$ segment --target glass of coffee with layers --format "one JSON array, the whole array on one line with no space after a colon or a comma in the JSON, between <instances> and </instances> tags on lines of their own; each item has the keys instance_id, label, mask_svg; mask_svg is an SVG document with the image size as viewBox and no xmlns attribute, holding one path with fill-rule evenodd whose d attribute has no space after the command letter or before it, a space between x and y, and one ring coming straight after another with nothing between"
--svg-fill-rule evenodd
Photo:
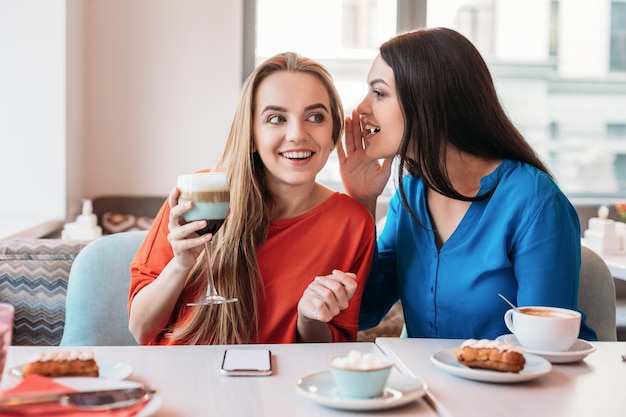
<instances>
[{"instance_id":1,"label":"glass of coffee with layers","mask_svg":"<svg viewBox=\"0 0 626 417\"><path fill-rule=\"evenodd\" d=\"M224 222L228 212L230 197L229 188L226 173L222 171L212 171L178 176L177 186L180 191L179 204L190 200L193 204L192 209L182 215L187 222L202 220L206 220L208 226L196 232L201 235L208 233L216 234ZM205 245L207 257L207 274L208 284L206 297L194 303L188 303L188 305L198 305L221 304L237 301L237 298L226 298L218 294L214 281L212 267L211 245L208 241Z\"/></svg>"}]
</instances>

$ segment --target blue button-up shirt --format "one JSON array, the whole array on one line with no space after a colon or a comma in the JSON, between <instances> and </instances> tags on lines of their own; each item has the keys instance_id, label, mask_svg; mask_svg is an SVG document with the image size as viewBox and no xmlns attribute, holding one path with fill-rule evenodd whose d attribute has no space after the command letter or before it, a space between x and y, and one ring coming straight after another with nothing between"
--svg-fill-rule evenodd
<instances>
[{"instance_id":1,"label":"blue button-up shirt","mask_svg":"<svg viewBox=\"0 0 626 417\"><path fill-rule=\"evenodd\" d=\"M405 193L410 206L424 227L417 224L403 205L398 191L391 200L384 229L378 239L376 260L366 288L361 308L360 329L366 329L375 326L396 300L401 299L409 337L464 338L495 338L508 332L502 317L509 307L497 294L502 294L519 306L536 305L554 306L577 309L581 247L579 219L574 208L552 179L540 170L524 163L504 160L496 170L481 180L480 195L495 188L493 194L485 200L472 203L454 232L441 248L437 247L427 206L425 184L418 178L406 176L403 181ZM595 332L582 321L580 338L596 340Z\"/></svg>"}]
</instances>

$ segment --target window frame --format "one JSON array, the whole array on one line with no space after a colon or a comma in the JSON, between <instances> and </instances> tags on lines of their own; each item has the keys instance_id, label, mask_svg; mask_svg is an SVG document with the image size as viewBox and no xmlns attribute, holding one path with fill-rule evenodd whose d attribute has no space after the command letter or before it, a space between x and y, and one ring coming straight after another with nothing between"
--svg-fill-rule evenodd
<instances>
[{"instance_id":1,"label":"window frame","mask_svg":"<svg viewBox=\"0 0 626 417\"><path fill-rule=\"evenodd\" d=\"M244 7L243 62L243 68L242 81L246 79L255 67L255 50L256 36L255 32L256 8L256 0L243 0ZM397 33L426 26L427 6L428 0L397 0ZM568 192L564 191L573 204L612 204L621 199L626 199L623 189L613 192ZM347 60L336 59L327 61L319 60L334 74L340 73L346 65ZM558 10L559 2L554 0L555 5L550 5ZM371 63L361 62L355 65L368 65ZM621 0L613 0L611 4L618 2L624 2ZM551 50L552 54L558 54L557 50ZM349 65L354 65L354 61L352 58ZM559 142L558 138L553 138L554 142ZM550 17L555 18L558 23L558 17ZM490 66L490 71L494 70ZM554 20L550 23L555 24Z\"/></svg>"}]
</instances>

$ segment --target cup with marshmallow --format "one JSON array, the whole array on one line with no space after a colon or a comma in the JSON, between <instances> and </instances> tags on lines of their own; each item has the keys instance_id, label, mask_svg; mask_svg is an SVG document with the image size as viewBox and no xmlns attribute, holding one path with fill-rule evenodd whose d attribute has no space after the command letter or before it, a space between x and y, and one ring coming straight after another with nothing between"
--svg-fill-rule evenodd
<instances>
[{"instance_id":1,"label":"cup with marshmallow","mask_svg":"<svg viewBox=\"0 0 626 417\"><path fill-rule=\"evenodd\" d=\"M358 399L373 398L382 396L393 365L389 359L369 353L365 353L357 350L352 350L346 355L334 357L330 362L330 371L336 386L341 397Z\"/></svg>"}]
</instances>

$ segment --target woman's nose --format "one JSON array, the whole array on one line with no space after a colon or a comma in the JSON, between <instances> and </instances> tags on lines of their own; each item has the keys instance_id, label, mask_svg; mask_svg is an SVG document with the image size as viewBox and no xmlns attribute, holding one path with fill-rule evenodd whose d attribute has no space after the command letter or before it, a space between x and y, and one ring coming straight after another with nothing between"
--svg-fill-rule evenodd
<instances>
[{"instance_id":1,"label":"woman's nose","mask_svg":"<svg viewBox=\"0 0 626 417\"><path fill-rule=\"evenodd\" d=\"M370 113L370 107L366 96L357 106L356 109L360 116L361 115L366 115Z\"/></svg>"},{"instance_id":2,"label":"woman's nose","mask_svg":"<svg viewBox=\"0 0 626 417\"><path fill-rule=\"evenodd\" d=\"M307 136L305 124L301 121L294 121L292 120L288 127L287 132L286 138L288 141L295 142L306 140Z\"/></svg>"}]
</instances>

